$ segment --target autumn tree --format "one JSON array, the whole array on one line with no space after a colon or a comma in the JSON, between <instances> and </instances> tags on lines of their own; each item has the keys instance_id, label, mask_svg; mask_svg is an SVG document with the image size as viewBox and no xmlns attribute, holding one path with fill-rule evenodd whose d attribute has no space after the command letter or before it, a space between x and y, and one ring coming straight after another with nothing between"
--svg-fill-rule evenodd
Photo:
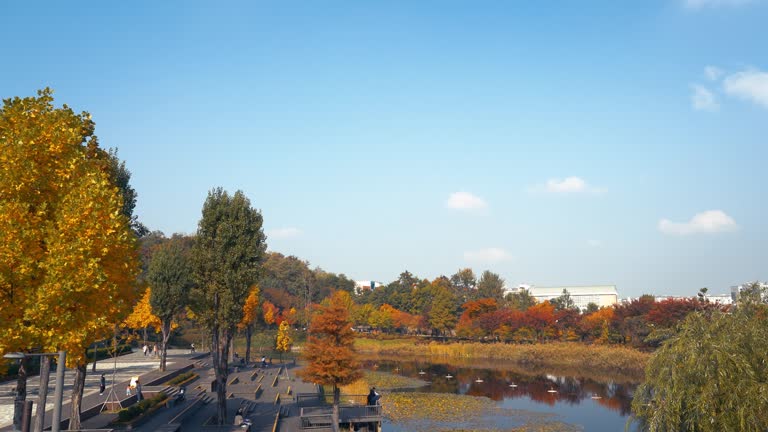
<instances>
[{"instance_id":1,"label":"autumn tree","mask_svg":"<svg viewBox=\"0 0 768 432\"><path fill-rule=\"evenodd\" d=\"M263 315L263 319L266 324L269 325L275 324L279 313L278 309L272 302L268 301L264 301L262 304Z\"/></svg>"},{"instance_id":2,"label":"autumn tree","mask_svg":"<svg viewBox=\"0 0 768 432\"><path fill-rule=\"evenodd\" d=\"M198 321L210 332L212 339L212 351L217 397L217 422L224 425L226 419L226 384L228 372L228 356L230 343L243 316L243 305L252 287L258 280L267 241L262 230L263 219L260 212L252 208L249 201L240 190L231 196L220 187L210 191L203 206L202 217L198 225L196 241L192 251L193 269L197 285L192 291L192 307Z\"/></svg>"},{"instance_id":3,"label":"autumn tree","mask_svg":"<svg viewBox=\"0 0 768 432\"><path fill-rule=\"evenodd\" d=\"M54 108L52 90L39 91L37 97L5 99L0 110L0 231L3 239L0 245L0 351L68 351L68 365L77 367L72 397L72 426L79 429L79 412L85 373L86 349L92 342L109 336L114 323L124 319L137 297L135 282L138 266L135 241L128 217L122 213L123 199L109 169L109 154L100 148L94 133L95 125L88 113L75 114L69 107ZM17 388L21 399L25 397L26 381L22 370Z\"/></svg>"},{"instance_id":4,"label":"autumn tree","mask_svg":"<svg viewBox=\"0 0 768 432\"><path fill-rule=\"evenodd\" d=\"M151 294L151 287L146 287L144 293L139 301L134 307L131 313L125 320L123 324L130 329L142 329L144 343L146 344L147 338L147 331L148 327L152 327L157 330L161 329L162 323L159 317L153 313L152 306L150 302Z\"/></svg>"},{"instance_id":5,"label":"autumn tree","mask_svg":"<svg viewBox=\"0 0 768 432\"><path fill-rule=\"evenodd\" d=\"M158 316L161 321L161 328L162 334L160 371L166 371L167 345L171 330L171 324L186 307L188 302L189 292L193 286L192 270L189 251L177 237L159 247L153 255L149 266L147 278L152 289L150 299L153 313Z\"/></svg>"},{"instance_id":6,"label":"autumn tree","mask_svg":"<svg viewBox=\"0 0 768 432\"><path fill-rule=\"evenodd\" d=\"M246 336L246 343L245 360L246 364L250 364L250 355L252 338L254 325L259 315L260 288L255 283L251 288L243 306L243 316L238 326L238 330L245 330Z\"/></svg>"},{"instance_id":7,"label":"autumn tree","mask_svg":"<svg viewBox=\"0 0 768 432\"><path fill-rule=\"evenodd\" d=\"M278 332L276 338L276 349L280 354L280 358L282 364L282 354L290 351L293 344L293 340L291 328L287 321L282 321L279 327Z\"/></svg>"},{"instance_id":8,"label":"autumn tree","mask_svg":"<svg viewBox=\"0 0 768 432\"><path fill-rule=\"evenodd\" d=\"M455 327L457 321L455 305L455 300L451 292L444 288L440 287L435 290L432 305L428 313L429 325L440 334L444 334Z\"/></svg>"},{"instance_id":9,"label":"autumn tree","mask_svg":"<svg viewBox=\"0 0 768 432\"><path fill-rule=\"evenodd\" d=\"M340 394L340 386L350 384L362 377L354 346L354 336L349 315L342 292L337 291L331 297L328 305L320 305L310 324L310 334L302 356L307 360L307 366L302 370L298 372L299 376L308 381L320 385L328 385L333 386L333 424L338 425L339 418L338 414Z\"/></svg>"}]
</instances>

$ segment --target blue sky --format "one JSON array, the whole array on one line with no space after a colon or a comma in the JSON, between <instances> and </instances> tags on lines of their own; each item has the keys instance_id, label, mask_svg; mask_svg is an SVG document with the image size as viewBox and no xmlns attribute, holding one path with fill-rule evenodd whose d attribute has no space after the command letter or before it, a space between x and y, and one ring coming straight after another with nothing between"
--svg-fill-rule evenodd
<instances>
[{"instance_id":1,"label":"blue sky","mask_svg":"<svg viewBox=\"0 0 768 432\"><path fill-rule=\"evenodd\" d=\"M616 284L622 297L647 293L693 295L702 286L719 293L740 282L768 278L768 239L765 171L768 152L768 0L651 0L639 2L342 1L206 2L0 2L0 38L5 41L0 62L0 97L26 96L45 86L53 87L57 101L92 113L102 145L116 147L132 172L139 199L136 212L147 226L167 232L194 233L206 193L215 186L244 191L263 213L270 249L309 260L312 265L360 279L391 281L405 269L428 279L466 267L496 271L511 284L559 285Z\"/></svg>"}]
</instances>

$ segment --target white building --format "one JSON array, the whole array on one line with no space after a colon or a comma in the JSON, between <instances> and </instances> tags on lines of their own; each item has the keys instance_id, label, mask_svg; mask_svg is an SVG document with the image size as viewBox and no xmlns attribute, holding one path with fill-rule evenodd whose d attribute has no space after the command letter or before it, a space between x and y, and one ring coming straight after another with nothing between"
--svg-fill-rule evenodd
<instances>
[{"instance_id":1,"label":"white building","mask_svg":"<svg viewBox=\"0 0 768 432\"><path fill-rule=\"evenodd\" d=\"M750 285L751 284L742 284L735 286L731 286L731 298L734 303L738 301L739 295L743 289ZM764 290L768 289L768 283L766 283L758 282L761 288L765 289Z\"/></svg>"},{"instance_id":2,"label":"white building","mask_svg":"<svg viewBox=\"0 0 768 432\"><path fill-rule=\"evenodd\" d=\"M577 307L582 310L586 309L589 303L593 303L600 307L606 307L618 303L618 293L614 285L597 285L595 286L575 286L541 287L531 286L528 289L529 293L539 302L555 299L563 295L563 290L566 290Z\"/></svg>"},{"instance_id":3,"label":"white building","mask_svg":"<svg viewBox=\"0 0 768 432\"><path fill-rule=\"evenodd\" d=\"M360 281L355 281L355 293L360 294L363 290L368 289L372 290L378 287L385 286L382 282L367 280Z\"/></svg>"}]
</instances>

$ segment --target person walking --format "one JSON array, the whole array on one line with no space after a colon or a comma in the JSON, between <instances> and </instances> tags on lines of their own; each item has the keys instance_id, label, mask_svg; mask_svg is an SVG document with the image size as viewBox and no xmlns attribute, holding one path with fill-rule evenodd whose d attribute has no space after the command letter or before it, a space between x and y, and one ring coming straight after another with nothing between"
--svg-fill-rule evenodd
<instances>
[{"instance_id":1,"label":"person walking","mask_svg":"<svg viewBox=\"0 0 768 432\"><path fill-rule=\"evenodd\" d=\"M136 387L137 401L141 401L143 398L142 390L141 385L139 379L136 379L135 384L136 382Z\"/></svg>"},{"instance_id":2,"label":"person walking","mask_svg":"<svg viewBox=\"0 0 768 432\"><path fill-rule=\"evenodd\" d=\"M147 345L145 344L144 344L142 349L143 351L144 356L146 357L148 354L148 350L149 350Z\"/></svg>"},{"instance_id":3,"label":"person walking","mask_svg":"<svg viewBox=\"0 0 768 432\"><path fill-rule=\"evenodd\" d=\"M106 382L105 375L103 372L100 377L100 385L99 389L100 393L98 394L102 395L104 393L106 386Z\"/></svg>"}]
</instances>

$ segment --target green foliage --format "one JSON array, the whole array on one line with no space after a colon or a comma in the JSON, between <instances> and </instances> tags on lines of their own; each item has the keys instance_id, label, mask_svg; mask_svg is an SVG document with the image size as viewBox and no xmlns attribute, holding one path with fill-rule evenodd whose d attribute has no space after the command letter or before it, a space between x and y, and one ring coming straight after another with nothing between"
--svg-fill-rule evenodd
<instances>
[{"instance_id":1,"label":"green foliage","mask_svg":"<svg viewBox=\"0 0 768 432\"><path fill-rule=\"evenodd\" d=\"M163 323L169 322L186 307L189 291L193 287L192 270L188 249L185 248L182 242L175 238L159 247L153 256L149 266L147 279L152 289L150 299L153 313L160 318Z\"/></svg>"},{"instance_id":2,"label":"green foliage","mask_svg":"<svg viewBox=\"0 0 768 432\"><path fill-rule=\"evenodd\" d=\"M535 298L526 289L522 289L517 292L508 294L505 298L510 308L522 311L524 311L535 304L536 304Z\"/></svg>"},{"instance_id":3,"label":"green foliage","mask_svg":"<svg viewBox=\"0 0 768 432\"><path fill-rule=\"evenodd\" d=\"M133 405L122 409L118 413L118 422L122 423L126 423L143 414L155 406L163 402L167 399L167 395L163 392L161 392L149 399L144 399Z\"/></svg>"},{"instance_id":4,"label":"green foliage","mask_svg":"<svg viewBox=\"0 0 768 432\"><path fill-rule=\"evenodd\" d=\"M204 204L192 255L194 273L198 286L191 292L191 307L199 323L210 331L213 351L212 358L215 372L217 400L217 417L220 425L226 420L226 399L227 361L231 339L244 315L243 307L253 285L258 282L266 246L266 238L262 230L263 219L261 213L251 207L250 202L240 190L231 196L221 188L210 191Z\"/></svg>"},{"instance_id":5,"label":"green foliage","mask_svg":"<svg viewBox=\"0 0 768 432\"><path fill-rule=\"evenodd\" d=\"M113 350L111 346L109 347L100 347L95 349L97 360L103 360L101 359L111 358L113 354ZM127 344L120 344L117 348L117 354L118 356L132 352L132 347ZM86 357L89 361L93 361L94 352L94 348L88 348Z\"/></svg>"},{"instance_id":6,"label":"green foliage","mask_svg":"<svg viewBox=\"0 0 768 432\"><path fill-rule=\"evenodd\" d=\"M649 432L695 431L699 432L734 431L765 431L768 427L768 365L765 361L765 354L768 350L768 309L763 304L741 304L733 314L711 311L690 314L682 325L679 333L673 336L659 349L646 368L647 381L637 389L632 406L634 413L646 423Z\"/></svg>"},{"instance_id":7,"label":"green foliage","mask_svg":"<svg viewBox=\"0 0 768 432\"><path fill-rule=\"evenodd\" d=\"M242 318L243 312L242 307L252 285L258 281L266 245L266 238L262 230L263 219L261 213L250 206L250 202L240 190L231 196L221 188L210 191L204 204L192 255L194 272L198 285L192 292L194 298L193 309L199 320L206 328L213 328L218 325L233 328Z\"/></svg>"},{"instance_id":8,"label":"green foliage","mask_svg":"<svg viewBox=\"0 0 768 432\"><path fill-rule=\"evenodd\" d=\"M571 297L569 292L565 289L563 289L561 296L554 299L550 300L550 303L554 306L556 310L575 309L576 307L575 303Z\"/></svg>"},{"instance_id":9,"label":"green foliage","mask_svg":"<svg viewBox=\"0 0 768 432\"><path fill-rule=\"evenodd\" d=\"M429 323L432 328L442 333L454 328L458 320L456 314L455 299L451 293L445 289L441 288L436 290L431 308L429 312Z\"/></svg>"},{"instance_id":10,"label":"green foliage","mask_svg":"<svg viewBox=\"0 0 768 432\"><path fill-rule=\"evenodd\" d=\"M487 270L482 273L480 280L477 282L478 298L493 298L499 300L503 299L504 291L504 279L497 274Z\"/></svg>"}]
</instances>

